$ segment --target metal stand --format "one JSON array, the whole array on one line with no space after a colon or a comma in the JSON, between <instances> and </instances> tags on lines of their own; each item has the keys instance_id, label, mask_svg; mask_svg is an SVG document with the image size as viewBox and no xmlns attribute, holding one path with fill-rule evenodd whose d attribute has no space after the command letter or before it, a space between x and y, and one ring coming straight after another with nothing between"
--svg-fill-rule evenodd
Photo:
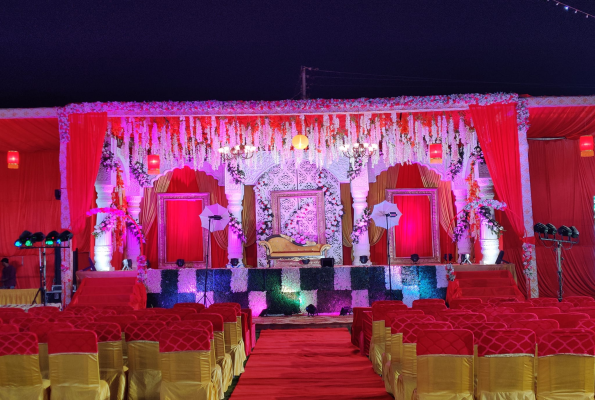
<instances>
[{"instance_id":1,"label":"metal stand","mask_svg":"<svg viewBox=\"0 0 595 400\"><path fill-rule=\"evenodd\" d=\"M570 244L570 249L573 245L578 244L578 239L575 241L569 238L571 240L566 240L558 239L554 238L540 237L540 240L553 242L554 244L556 256L557 269L558 281L559 285L558 298L559 302L563 302L563 274L562 265L563 259L562 255L563 243Z\"/></svg>"},{"instance_id":2,"label":"metal stand","mask_svg":"<svg viewBox=\"0 0 595 400\"><path fill-rule=\"evenodd\" d=\"M221 216L213 215L215 216L209 216L208 236L207 245L206 265L205 270L204 288L204 292L202 300L205 307L207 307L207 303L209 302L207 298L207 285L208 279L209 263L210 247L211 225L211 221L214 219L221 219Z\"/></svg>"},{"instance_id":3,"label":"metal stand","mask_svg":"<svg viewBox=\"0 0 595 400\"><path fill-rule=\"evenodd\" d=\"M40 294L43 305L45 306L47 305L46 292L46 252L45 247L39 249L39 261L40 259L39 267L40 285L32 301L32 305L36 304L36 300L38 295ZM42 250L43 248L43 261L42 258Z\"/></svg>"},{"instance_id":4,"label":"metal stand","mask_svg":"<svg viewBox=\"0 0 595 400\"><path fill-rule=\"evenodd\" d=\"M389 215L387 214L385 215L386 219L386 224L387 228L386 231L387 253L387 258L389 277L389 299L393 301L392 283L391 262L390 258L389 239L389 225L388 221Z\"/></svg>"}]
</instances>

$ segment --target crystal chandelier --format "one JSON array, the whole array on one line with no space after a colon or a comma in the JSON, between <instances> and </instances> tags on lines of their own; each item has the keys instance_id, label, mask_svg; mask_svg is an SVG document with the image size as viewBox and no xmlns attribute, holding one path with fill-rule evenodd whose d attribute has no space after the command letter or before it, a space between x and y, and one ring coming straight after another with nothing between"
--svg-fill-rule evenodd
<instances>
[{"instance_id":1,"label":"crystal chandelier","mask_svg":"<svg viewBox=\"0 0 595 400\"><path fill-rule=\"evenodd\" d=\"M376 152L378 148L378 144L361 143L357 143L343 145L339 148L343 155L349 158L355 158L368 157L372 155Z\"/></svg>"},{"instance_id":2,"label":"crystal chandelier","mask_svg":"<svg viewBox=\"0 0 595 400\"><path fill-rule=\"evenodd\" d=\"M237 145L233 147L226 146L218 149L218 150L222 157L225 162L228 162L235 159L236 160L242 159L246 160L252 158L254 154L257 150L257 147L249 145Z\"/></svg>"}]
</instances>

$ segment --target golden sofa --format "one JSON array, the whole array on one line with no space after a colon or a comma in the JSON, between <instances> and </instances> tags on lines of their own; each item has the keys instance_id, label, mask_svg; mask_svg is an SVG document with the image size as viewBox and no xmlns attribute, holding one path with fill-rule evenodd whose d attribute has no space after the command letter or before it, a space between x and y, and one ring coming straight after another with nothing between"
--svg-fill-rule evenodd
<instances>
[{"instance_id":1,"label":"golden sofa","mask_svg":"<svg viewBox=\"0 0 595 400\"><path fill-rule=\"evenodd\" d=\"M297 244L291 237L284 235L273 235L258 244L265 248L267 253L267 263L270 268L270 260L289 260L300 261L314 259L321 259L326 257L326 251L332 247L328 244L321 244L310 241L308 241L304 244Z\"/></svg>"}]
</instances>

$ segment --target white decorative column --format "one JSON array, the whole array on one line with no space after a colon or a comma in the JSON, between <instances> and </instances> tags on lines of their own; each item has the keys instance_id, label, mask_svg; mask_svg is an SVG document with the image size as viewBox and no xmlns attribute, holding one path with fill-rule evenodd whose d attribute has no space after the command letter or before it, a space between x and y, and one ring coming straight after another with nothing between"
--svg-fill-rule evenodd
<instances>
[{"instance_id":1,"label":"white decorative column","mask_svg":"<svg viewBox=\"0 0 595 400\"><path fill-rule=\"evenodd\" d=\"M112 253L112 236L111 232L107 232L96 238L95 242L94 255L95 267L97 271L109 271L114 269L111 265ZM116 183L115 174L100 167L95 186L97 193L97 207L101 208L110 207L112 200L112 193ZM99 213L97 216L97 224L101 223L108 215L104 213Z\"/></svg>"},{"instance_id":2,"label":"white decorative column","mask_svg":"<svg viewBox=\"0 0 595 400\"><path fill-rule=\"evenodd\" d=\"M242 204L244 192L244 187L243 183L236 183L228 171L225 166L225 191L228 202L228 210L239 222L242 228ZM234 234L231 229L228 229L228 258L229 262L227 265L228 268L233 268L244 267L243 260L243 244L238 235ZM239 264L235 267L231 265L231 261L234 257L239 260Z\"/></svg>"},{"instance_id":3,"label":"white decorative column","mask_svg":"<svg viewBox=\"0 0 595 400\"><path fill-rule=\"evenodd\" d=\"M137 237L127 228L126 254L126 258L131 259L132 263L131 268L135 270L137 269L137 258L141 252L141 245ZM128 213L138 224L139 220L140 208L140 204L142 200L142 196L136 195L130 195L126 197L128 205Z\"/></svg>"},{"instance_id":4,"label":"white decorative column","mask_svg":"<svg viewBox=\"0 0 595 400\"><path fill-rule=\"evenodd\" d=\"M469 229L465 229L457 243L457 251L460 258L461 254L472 254L472 246ZM461 212L466 204L467 198L467 189L464 187L455 187L453 181L453 186L452 190L455 196L455 204L457 215ZM453 224L456 224L456 221L453 221Z\"/></svg>"},{"instance_id":5,"label":"white decorative column","mask_svg":"<svg viewBox=\"0 0 595 400\"><path fill-rule=\"evenodd\" d=\"M498 234L492 231L488 226L486 222L482 218L480 229L480 241L482 256L481 264L495 264L500 251L499 246L499 239ZM477 180L480 190L480 199L494 199L494 187L491 178L487 177L479 177ZM493 217L494 212L492 208L490 208ZM480 170L481 166L477 169Z\"/></svg>"},{"instance_id":6,"label":"white decorative column","mask_svg":"<svg viewBox=\"0 0 595 400\"><path fill-rule=\"evenodd\" d=\"M360 174L352 181L350 186L353 203L353 211L354 209L353 220L354 224L362 217L364 210L368 205L367 202L367 198L369 190L369 183L367 167L364 165ZM360 238L359 242L353 245L353 265L370 265L370 248L368 230ZM362 256L367 256L369 261L365 264L361 263L360 258Z\"/></svg>"}]
</instances>

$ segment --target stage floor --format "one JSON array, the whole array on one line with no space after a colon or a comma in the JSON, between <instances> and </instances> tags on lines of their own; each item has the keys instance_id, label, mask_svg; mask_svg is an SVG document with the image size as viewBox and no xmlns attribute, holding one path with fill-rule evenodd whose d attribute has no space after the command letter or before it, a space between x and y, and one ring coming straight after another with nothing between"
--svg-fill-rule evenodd
<instances>
[{"instance_id":1,"label":"stage floor","mask_svg":"<svg viewBox=\"0 0 595 400\"><path fill-rule=\"evenodd\" d=\"M309 317L305 314L297 314L299 315L284 316L253 317L253 322L256 326L256 330L277 329L294 329L317 328L348 328L352 325L353 319L353 315L339 316L341 315L320 315L312 317Z\"/></svg>"}]
</instances>

